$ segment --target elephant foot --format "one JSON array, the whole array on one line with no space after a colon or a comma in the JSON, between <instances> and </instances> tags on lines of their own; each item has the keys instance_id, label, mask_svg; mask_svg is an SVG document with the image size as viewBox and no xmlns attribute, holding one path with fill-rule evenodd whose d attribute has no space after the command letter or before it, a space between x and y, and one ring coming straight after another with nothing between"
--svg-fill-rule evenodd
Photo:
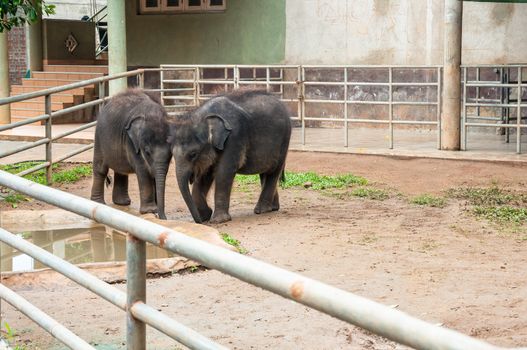
<instances>
[{"instance_id":1,"label":"elephant foot","mask_svg":"<svg viewBox=\"0 0 527 350\"><path fill-rule=\"evenodd\" d=\"M274 206L268 203L262 204L263 203L258 203L254 209L254 213L256 214L260 214L269 212L280 209L279 208L279 205L275 210Z\"/></svg>"},{"instance_id":2,"label":"elephant foot","mask_svg":"<svg viewBox=\"0 0 527 350\"><path fill-rule=\"evenodd\" d=\"M102 197L96 197L92 196L90 199L95 202L102 204L106 204L104 198Z\"/></svg>"},{"instance_id":3,"label":"elephant foot","mask_svg":"<svg viewBox=\"0 0 527 350\"><path fill-rule=\"evenodd\" d=\"M124 197L120 198L112 198L113 203L117 205L123 206L127 206L130 205L131 201L132 200L128 197Z\"/></svg>"},{"instance_id":4,"label":"elephant foot","mask_svg":"<svg viewBox=\"0 0 527 350\"><path fill-rule=\"evenodd\" d=\"M211 208L207 207L206 209L198 209L200 216L203 222L208 221L211 217L213 212Z\"/></svg>"},{"instance_id":5,"label":"elephant foot","mask_svg":"<svg viewBox=\"0 0 527 350\"><path fill-rule=\"evenodd\" d=\"M153 205L141 205L140 208L140 214L152 213L156 214L158 212L157 207L154 203Z\"/></svg>"},{"instance_id":6,"label":"elephant foot","mask_svg":"<svg viewBox=\"0 0 527 350\"><path fill-rule=\"evenodd\" d=\"M217 213L215 212L210 221L210 223L215 224L223 223L224 222L230 221L232 220L231 216L227 213Z\"/></svg>"}]
</instances>

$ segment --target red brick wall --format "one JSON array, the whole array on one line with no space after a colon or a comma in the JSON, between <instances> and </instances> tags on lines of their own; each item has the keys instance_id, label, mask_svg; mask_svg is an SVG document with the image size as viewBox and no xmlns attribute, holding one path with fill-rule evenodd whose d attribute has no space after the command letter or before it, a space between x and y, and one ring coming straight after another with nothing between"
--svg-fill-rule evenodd
<instances>
[{"instance_id":1,"label":"red brick wall","mask_svg":"<svg viewBox=\"0 0 527 350\"><path fill-rule=\"evenodd\" d=\"M26 64L26 48L25 31L25 27L17 27L8 32L8 38L9 66L10 84L20 84L22 78L25 74L27 65Z\"/></svg>"}]
</instances>

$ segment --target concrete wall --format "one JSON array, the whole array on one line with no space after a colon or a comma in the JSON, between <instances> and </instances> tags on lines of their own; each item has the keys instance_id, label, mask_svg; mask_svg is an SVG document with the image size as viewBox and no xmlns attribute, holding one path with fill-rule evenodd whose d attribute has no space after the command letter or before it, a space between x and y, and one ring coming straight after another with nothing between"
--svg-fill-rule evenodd
<instances>
[{"instance_id":1,"label":"concrete wall","mask_svg":"<svg viewBox=\"0 0 527 350\"><path fill-rule=\"evenodd\" d=\"M79 20L85 15L90 16L90 17L94 14L94 10L98 10L107 5L107 0L96 0L96 9L92 9L92 0L80 0L76 1L68 0L49 0L45 3L56 5L55 14L49 17L55 19L62 19Z\"/></svg>"},{"instance_id":2,"label":"concrete wall","mask_svg":"<svg viewBox=\"0 0 527 350\"><path fill-rule=\"evenodd\" d=\"M338 64L392 64L407 65L428 64L443 64L443 0L286 0L286 40L285 63ZM465 2L463 17L463 64L486 63L508 63L527 62L527 40L524 39L527 26L527 4L508 4Z\"/></svg>"},{"instance_id":3,"label":"concrete wall","mask_svg":"<svg viewBox=\"0 0 527 350\"><path fill-rule=\"evenodd\" d=\"M93 64L95 57L95 23L77 20L67 20L43 19L43 59L46 64ZM69 52L65 44L66 40L71 33L77 42L77 45L73 52Z\"/></svg>"},{"instance_id":4,"label":"concrete wall","mask_svg":"<svg viewBox=\"0 0 527 350\"><path fill-rule=\"evenodd\" d=\"M284 60L285 32L285 0L262 1L228 0L226 12L203 14L150 15L138 15L137 1L128 1L126 10L128 65L133 66L143 65L154 66L165 63L190 64L232 64L255 63L280 63Z\"/></svg>"}]
</instances>

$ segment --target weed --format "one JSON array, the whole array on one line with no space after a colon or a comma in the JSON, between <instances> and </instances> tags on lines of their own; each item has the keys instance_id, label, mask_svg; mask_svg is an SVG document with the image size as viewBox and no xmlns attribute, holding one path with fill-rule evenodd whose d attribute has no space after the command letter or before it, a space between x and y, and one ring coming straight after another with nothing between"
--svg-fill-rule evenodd
<instances>
[{"instance_id":1,"label":"weed","mask_svg":"<svg viewBox=\"0 0 527 350\"><path fill-rule=\"evenodd\" d=\"M359 187L357 188L356 188L351 191L351 195L362 198L367 198L369 199L382 201L388 199L389 195L387 191L380 189L369 187Z\"/></svg>"},{"instance_id":2,"label":"weed","mask_svg":"<svg viewBox=\"0 0 527 350\"><path fill-rule=\"evenodd\" d=\"M92 168L91 165L79 165L69 169L65 169L61 170L62 164L53 164L52 169L54 170L52 176L52 181L57 184L66 183L74 183L84 177L91 176L92 172ZM15 174L24 171L40 164L43 162L21 162L13 164L0 166L0 169ZM24 176L27 179L40 184L46 184L46 178L45 169L40 170Z\"/></svg>"},{"instance_id":3,"label":"weed","mask_svg":"<svg viewBox=\"0 0 527 350\"><path fill-rule=\"evenodd\" d=\"M476 215L483 217L490 221L498 222L502 223L506 222L520 224L527 222L527 209L508 206L476 206L473 210Z\"/></svg>"},{"instance_id":4,"label":"weed","mask_svg":"<svg viewBox=\"0 0 527 350\"><path fill-rule=\"evenodd\" d=\"M247 254L248 251L242 246L241 245L240 241L234 238L227 233L221 233L221 236L224 241L228 244L236 248L239 253L242 254Z\"/></svg>"},{"instance_id":5,"label":"weed","mask_svg":"<svg viewBox=\"0 0 527 350\"><path fill-rule=\"evenodd\" d=\"M452 189L448 191L448 195L454 198L467 200L471 204L475 206L496 206L509 204L520 205L527 204L527 195L508 192L501 189L495 186L488 188L475 188L471 187Z\"/></svg>"},{"instance_id":6,"label":"weed","mask_svg":"<svg viewBox=\"0 0 527 350\"><path fill-rule=\"evenodd\" d=\"M17 334L16 333L10 326L7 322L4 322L5 332L5 336L7 343L11 344L16 342L16 338ZM27 348L26 346L22 345L14 345L13 350L26 350Z\"/></svg>"},{"instance_id":7,"label":"weed","mask_svg":"<svg viewBox=\"0 0 527 350\"><path fill-rule=\"evenodd\" d=\"M28 198L21 194L13 191L10 192L10 193L3 197L3 199L5 202L10 204L12 208L17 208L19 203L23 201L28 201Z\"/></svg>"},{"instance_id":8,"label":"weed","mask_svg":"<svg viewBox=\"0 0 527 350\"><path fill-rule=\"evenodd\" d=\"M445 206L446 205L446 201L444 198L431 195L427 194L423 194L415 197L410 200L411 203L414 204L425 206L436 207L441 208Z\"/></svg>"}]
</instances>

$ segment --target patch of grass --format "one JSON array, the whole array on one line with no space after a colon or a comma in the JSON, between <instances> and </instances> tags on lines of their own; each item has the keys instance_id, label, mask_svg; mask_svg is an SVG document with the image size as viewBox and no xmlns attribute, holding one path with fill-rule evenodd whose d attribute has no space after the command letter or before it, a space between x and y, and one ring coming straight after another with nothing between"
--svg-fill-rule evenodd
<instances>
[{"instance_id":1,"label":"patch of grass","mask_svg":"<svg viewBox=\"0 0 527 350\"><path fill-rule=\"evenodd\" d=\"M53 164L53 168L52 181L57 184L68 183L74 183L85 177L92 176L92 166L87 164L79 165L69 169L60 169L65 167L63 164ZM0 169L15 174L24 171L40 164L43 162L21 162L13 164L0 166ZM40 169L42 170L23 176L27 179L40 184L45 184L46 180L45 169Z\"/></svg>"},{"instance_id":2,"label":"patch of grass","mask_svg":"<svg viewBox=\"0 0 527 350\"><path fill-rule=\"evenodd\" d=\"M13 191L11 192L2 198L5 202L10 204L12 208L17 208L18 204L23 201L28 201L28 198L21 194Z\"/></svg>"},{"instance_id":3,"label":"patch of grass","mask_svg":"<svg viewBox=\"0 0 527 350\"><path fill-rule=\"evenodd\" d=\"M527 195L515 193L503 190L496 186L493 186L489 188L479 188L469 187L452 189L448 191L448 195L454 198L467 200L471 204L475 206L497 206L510 204L517 205L523 205L527 204Z\"/></svg>"},{"instance_id":4,"label":"patch of grass","mask_svg":"<svg viewBox=\"0 0 527 350\"><path fill-rule=\"evenodd\" d=\"M507 206L476 206L472 211L478 216L486 218L487 220L502 223L509 223L522 224L527 222L527 208L522 208Z\"/></svg>"},{"instance_id":5,"label":"patch of grass","mask_svg":"<svg viewBox=\"0 0 527 350\"><path fill-rule=\"evenodd\" d=\"M436 207L441 208L445 206L446 205L446 201L444 198L435 196L428 194L424 194L412 198L409 203L425 206Z\"/></svg>"},{"instance_id":6,"label":"patch of grass","mask_svg":"<svg viewBox=\"0 0 527 350\"><path fill-rule=\"evenodd\" d=\"M240 241L231 236L227 233L221 233L221 236L224 241L228 244L236 248L239 253L242 254L247 254L248 251L242 246L241 245Z\"/></svg>"},{"instance_id":7,"label":"patch of grass","mask_svg":"<svg viewBox=\"0 0 527 350\"><path fill-rule=\"evenodd\" d=\"M390 197L389 196L388 192L384 190L371 187L360 187L356 188L351 191L351 195L362 198L367 198L369 199L382 201L387 199Z\"/></svg>"}]
</instances>

